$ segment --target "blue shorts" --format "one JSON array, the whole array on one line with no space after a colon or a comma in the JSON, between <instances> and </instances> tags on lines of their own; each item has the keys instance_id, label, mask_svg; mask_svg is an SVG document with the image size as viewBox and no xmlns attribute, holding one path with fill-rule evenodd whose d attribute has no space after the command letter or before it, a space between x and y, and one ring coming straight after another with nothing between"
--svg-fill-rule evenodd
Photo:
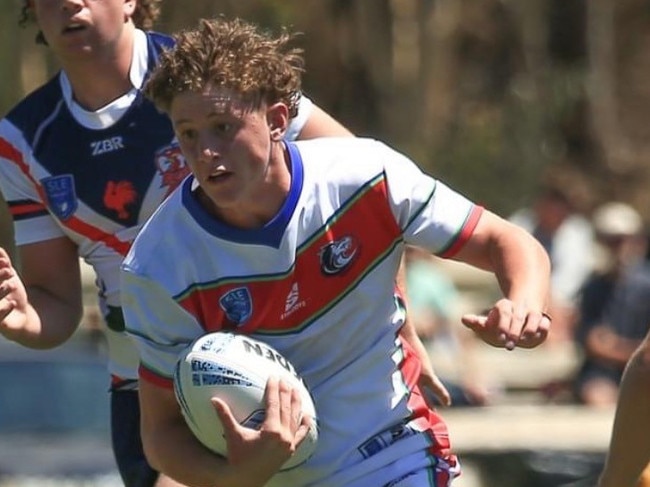
<instances>
[{"instance_id":1,"label":"blue shorts","mask_svg":"<svg viewBox=\"0 0 650 487\"><path fill-rule=\"evenodd\" d=\"M113 450L118 468L125 487L153 487L158 477L158 472L152 469L147 462L143 450L140 432L140 414L138 394L137 390L115 390L111 390L111 429Z\"/></svg>"}]
</instances>

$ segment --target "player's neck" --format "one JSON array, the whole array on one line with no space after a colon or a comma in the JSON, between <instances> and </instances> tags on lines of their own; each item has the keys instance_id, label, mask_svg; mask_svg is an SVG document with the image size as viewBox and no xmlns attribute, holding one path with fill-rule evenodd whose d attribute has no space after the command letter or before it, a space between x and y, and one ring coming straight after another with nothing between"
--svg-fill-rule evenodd
<instances>
[{"instance_id":1,"label":"player's neck","mask_svg":"<svg viewBox=\"0 0 650 487\"><path fill-rule=\"evenodd\" d=\"M291 190L292 177L289 167L288 155L284 150L284 143L276 143L270 159L266 176L255 186L246 190L248 197L243 198L235 204L222 207L217 206L209 197L201 187L197 191L197 197L202 206L217 219L230 226L241 229L259 229L275 218L285 203L287 197Z\"/></svg>"},{"instance_id":2,"label":"player's neck","mask_svg":"<svg viewBox=\"0 0 650 487\"><path fill-rule=\"evenodd\" d=\"M133 54L133 36L129 36L122 41L120 46L116 48L111 52L100 53L85 57L78 57L73 60L61 60L62 67L70 83L75 101L86 110L94 111L105 106L128 92L133 88L129 75Z\"/></svg>"}]
</instances>

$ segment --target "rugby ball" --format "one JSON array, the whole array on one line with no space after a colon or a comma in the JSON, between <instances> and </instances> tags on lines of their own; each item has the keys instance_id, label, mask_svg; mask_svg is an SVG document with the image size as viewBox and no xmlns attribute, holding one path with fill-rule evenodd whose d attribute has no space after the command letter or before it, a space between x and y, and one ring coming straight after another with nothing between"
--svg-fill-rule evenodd
<instances>
[{"instance_id":1,"label":"rugby ball","mask_svg":"<svg viewBox=\"0 0 650 487\"><path fill-rule=\"evenodd\" d=\"M314 452L318 437L315 407L310 393L290 362L281 354L269 345L247 336L228 332L213 332L200 337L190 344L180 355L174 374L174 391L187 425L199 441L210 450L222 456L227 456L227 447L222 425L210 399L215 396L227 403L236 419L243 426L256 429L260 427L265 417L264 391L269 376L275 376L297 388L301 395L303 414L309 414L313 419L310 431L289 460L280 469L287 470L298 466L307 460Z\"/></svg>"}]
</instances>

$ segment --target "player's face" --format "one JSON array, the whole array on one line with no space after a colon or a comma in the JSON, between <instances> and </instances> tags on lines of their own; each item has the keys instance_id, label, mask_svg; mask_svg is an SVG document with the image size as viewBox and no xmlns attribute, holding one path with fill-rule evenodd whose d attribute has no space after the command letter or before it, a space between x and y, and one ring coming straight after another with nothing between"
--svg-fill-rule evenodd
<instances>
[{"instance_id":1,"label":"player's face","mask_svg":"<svg viewBox=\"0 0 650 487\"><path fill-rule=\"evenodd\" d=\"M136 4L135 0L128 1L124 0L33 0L33 7L37 23L49 45L58 56L63 58L81 54L101 55L102 52L109 51L117 45L127 20L132 16Z\"/></svg>"},{"instance_id":2,"label":"player's face","mask_svg":"<svg viewBox=\"0 0 650 487\"><path fill-rule=\"evenodd\" d=\"M194 176L201 187L200 194L204 206L215 215L229 223L245 226L257 226L274 215L277 208L273 207L279 196L285 196L290 177L286 168L282 146L279 142L284 131L286 107L281 105L254 107L222 88L207 87L202 93L185 92L175 97L170 108L170 114L180 146ZM279 117L281 129L277 129Z\"/></svg>"}]
</instances>

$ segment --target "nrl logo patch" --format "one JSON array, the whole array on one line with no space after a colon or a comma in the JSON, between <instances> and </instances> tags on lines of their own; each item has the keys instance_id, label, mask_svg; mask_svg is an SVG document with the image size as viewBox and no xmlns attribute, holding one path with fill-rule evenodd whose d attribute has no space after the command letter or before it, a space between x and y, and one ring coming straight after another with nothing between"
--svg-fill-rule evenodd
<instances>
[{"instance_id":1,"label":"nrl logo patch","mask_svg":"<svg viewBox=\"0 0 650 487\"><path fill-rule=\"evenodd\" d=\"M74 185L74 177L70 174L55 176L45 178L40 181L47 196L47 203L49 208L55 216L64 221L70 218L74 213L78 206L77 196Z\"/></svg>"},{"instance_id":2,"label":"nrl logo patch","mask_svg":"<svg viewBox=\"0 0 650 487\"><path fill-rule=\"evenodd\" d=\"M252 299L248 288L244 287L236 288L223 295L219 300L219 304L221 308L225 313L228 319L233 322L236 326L241 326L252 316Z\"/></svg>"},{"instance_id":3,"label":"nrl logo patch","mask_svg":"<svg viewBox=\"0 0 650 487\"><path fill-rule=\"evenodd\" d=\"M328 276L339 274L349 267L356 258L359 250L359 246L355 238L351 236L345 236L337 240L324 245L319 252L321 269L322 273Z\"/></svg>"}]
</instances>

